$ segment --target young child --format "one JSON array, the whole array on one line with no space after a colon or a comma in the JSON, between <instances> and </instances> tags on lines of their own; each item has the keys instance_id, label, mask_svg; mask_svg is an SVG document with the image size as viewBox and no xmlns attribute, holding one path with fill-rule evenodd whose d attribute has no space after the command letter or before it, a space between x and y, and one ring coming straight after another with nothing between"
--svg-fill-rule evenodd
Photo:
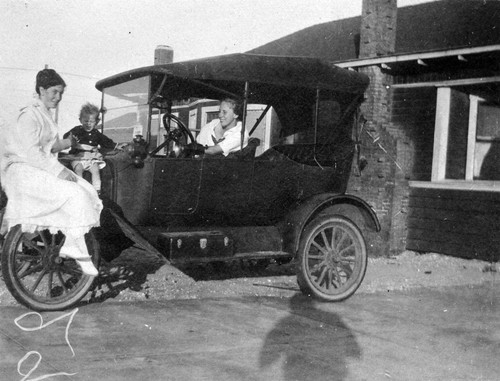
<instances>
[{"instance_id":1,"label":"young child","mask_svg":"<svg viewBox=\"0 0 500 381\"><path fill-rule=\"evenodd\" d=\"M78 176L83 177L84 171L91 172L92 184L100 195L101 187L100 171L105 165L102 154L98 151L103 148L110 150L122 148L119 145L96 129L99 120L99 108L91 103L86 103L81 107L79 118L81 125L75 127L62 136L66 138L71 134L77 139L78 145L70 150L69 154L77 157L78 159L71 162L71 166Z\"/></svg>"}]
</instances>

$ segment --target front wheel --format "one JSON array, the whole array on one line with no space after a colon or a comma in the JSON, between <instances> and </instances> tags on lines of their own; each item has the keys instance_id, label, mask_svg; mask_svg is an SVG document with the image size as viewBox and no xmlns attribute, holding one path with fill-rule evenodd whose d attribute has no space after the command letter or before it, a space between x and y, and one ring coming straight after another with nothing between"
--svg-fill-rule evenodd
<instances>
[{"instance_id":1,"label":"front wheel","mask_svg":"<svg viewBox=\"0 0 500 381\"><path fill-rule=\"evenodd\" d=\"M297 266L297 281L302 292L321 300L330 302L343 300L351 296L358 288L364 278L367 266L367 254L365 241L359 228L347 218L336 215L331 216L322 216L315 219L306 226L301 237L299 248Z\"/></svg>"},{"instance_id":2,"label":"front wheel","mask_svg":"<svg viewBox=\"0 0 500 381\"><path fill-rule=\"evenodd\" d=\"M52 234L46 230L33 233L22 233L21 228L18 224L8 232L2 249L2 272L5 283L12 296L21 304L35 311L55 311L68 309L80 301L85 295L93 284L94 277L83 274L79 266L73 259L59 257L59 251L64 242L64 234ZM100 259L98 245L92 229L85 237L89 253L92 258L94 265L98 268Z\"/></svg>"}]
</instances>

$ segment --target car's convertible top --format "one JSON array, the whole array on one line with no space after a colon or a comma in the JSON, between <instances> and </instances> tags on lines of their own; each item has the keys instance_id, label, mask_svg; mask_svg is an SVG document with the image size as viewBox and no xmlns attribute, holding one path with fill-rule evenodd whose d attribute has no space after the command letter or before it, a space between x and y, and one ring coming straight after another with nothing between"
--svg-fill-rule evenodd
<instances>
[{"instance_id":1,"label":"car's convertible top","mask_svg":"<svg viewBox=\"0 0 500 381\"><path fill-rule=\"evenodd\" d=\"M183 80L201 81L216 86L219 81L227 85L228 81L243 83L247 81L256 84L266 84L271 86L315 89L324 90L353 95L360 95L364 92L369 82L368 77L362 74L337 67L325 61L315 58L303 57L272 56L240 53L206 58L138 68L117 74L101 80L96 83L96 88L101 91L105 88L148 75L166 75Z\"/></svg>"}]
</instances>

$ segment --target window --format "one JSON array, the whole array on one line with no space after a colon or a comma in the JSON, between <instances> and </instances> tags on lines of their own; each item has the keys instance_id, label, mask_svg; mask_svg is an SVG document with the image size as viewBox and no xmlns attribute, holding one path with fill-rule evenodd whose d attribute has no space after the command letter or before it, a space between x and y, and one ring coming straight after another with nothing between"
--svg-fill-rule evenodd
<instances>
[{"instance_id":1,"label":"window","mask_svg":"<svg viewBox=\"0 0 500 381\"><path fill-rule=\"evenodd\" d=\"M434 145L432 176L432 182L457 180L458 181L500 181L500 106L480 96L466 92L467 89L456 89L448 87L438 88L436 123Z\"/></svg>"},{"instance_id":2,"label":"window","mask_svg":"<svg viewBox=\"0 0 500 381\"><path fill-rule=\"evenodd\" d=\"M198 110L199 109L196 108L189 110L189 118L188 127L192 132L194 137L196 137L199 132L200 128L198 126Z\"/></svg>"},{"instance_id":3,"label":"window","mask_svg":"<svg viewBox=\"0 0 500 381\"><path fill-rule=\"evenodd\" d=\"M218 111L214 111L212 112L208 112L206 113L206 117L207 123L211 122L213 120L217 119L218 117L219 112Z\"/></svg>"},{"instance_id":4,"label":"window","mask_svg":"<svg viewBox=\"0 0 500 381\"><path fill-rule=\"evenodd\" d=\"M500 106L491 104L482 99L478 98L473 104L472 112L473 116L472 120L475 121L476 133L473 158L474 159L473 174L473 179L486 180L500 180Z\"/></svg>"}]
</instances>

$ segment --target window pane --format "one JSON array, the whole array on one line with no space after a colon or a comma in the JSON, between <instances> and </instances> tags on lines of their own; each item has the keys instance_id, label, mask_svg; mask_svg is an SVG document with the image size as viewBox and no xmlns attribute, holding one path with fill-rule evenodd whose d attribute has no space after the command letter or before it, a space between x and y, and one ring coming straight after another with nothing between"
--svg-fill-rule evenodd
<instances>
[{"instance_id":1,"label":"window pane","mask_svg":"<svg viewBox=\"0 0 500 381\"><path fill-rule=\"evenodd\" d=\"M469 95L452 89L451 94L450 111L448 137L447 147L448 147L446 159L446 179L456 179L465 180L466 161L468 133L469 109Z\"/></svg>"},{"instance_id":2,"label":"window pane","mask_svg":"<svg viewBox=\"0 0 500 381\"><path fill-rule=\"evenodd\" d=\"M478 104L477 123L477 131L474 162L475 166L474 174L476 179L487 180L500 180L500 107L495 105L489 105L484 102Z\"/></svg>"},{"instance_id":3,"label":"window pane","mask_svg":"<svg viewBox=\"0 0 500 381\"><path fill-rule=\"evenodd\" d=\"M207 123L211 122L213 120L218 118L218 116L219 112L217 111L213 111L215 112L208 112L207 115Z\"/></svg>"}]
</instances>

